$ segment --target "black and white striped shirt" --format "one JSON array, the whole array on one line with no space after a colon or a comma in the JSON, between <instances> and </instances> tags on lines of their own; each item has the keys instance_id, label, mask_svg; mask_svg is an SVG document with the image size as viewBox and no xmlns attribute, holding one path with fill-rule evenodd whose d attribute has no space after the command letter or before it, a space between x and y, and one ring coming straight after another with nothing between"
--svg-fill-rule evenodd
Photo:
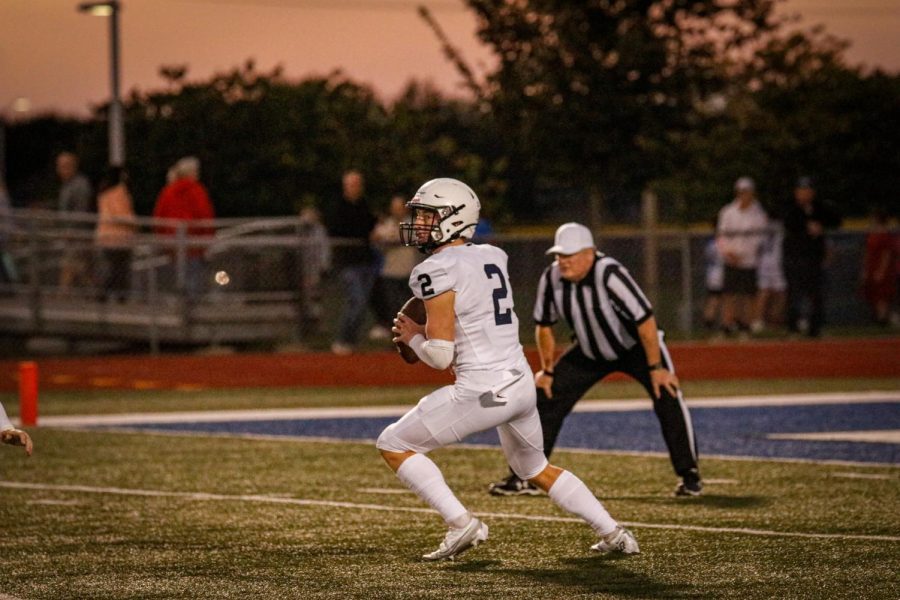
<instances>
[{"instance_id":1,"label":"black and white striped shirt","mask_svg":"<svg viewBox=\"0 0 900 600\"><path fill-rule=\"evenodd\" d=\"M583 353L594 360L615 360L621 357L638 342L637 327L653 315L652 307L625 267L612 258L597 251L595 262L589 273L580 281L575 283L562 279L557 261L546 268L539 282L533 318L538 325L549 326L555 324L561 314L574 332Z\"/></svg>"}]
</instances>

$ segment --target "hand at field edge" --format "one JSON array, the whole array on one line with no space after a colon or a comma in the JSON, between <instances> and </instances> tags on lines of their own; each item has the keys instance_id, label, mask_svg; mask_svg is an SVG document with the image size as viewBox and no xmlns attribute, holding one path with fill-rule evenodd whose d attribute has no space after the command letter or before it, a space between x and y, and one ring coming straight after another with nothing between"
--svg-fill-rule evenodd
<instances>
[{"instance_id":1,"label":"hand at field edge","mask_svg":"<svg viewBox=\"0 0 900 600\"><path fill-rule=\"evenodd\" d=\"M31 456L33 451L33 443L28 433L24 431L16 429L10 429L0 433L0 441L5 444L24 447L27 456Z\"/></svg>"}]
</instances>

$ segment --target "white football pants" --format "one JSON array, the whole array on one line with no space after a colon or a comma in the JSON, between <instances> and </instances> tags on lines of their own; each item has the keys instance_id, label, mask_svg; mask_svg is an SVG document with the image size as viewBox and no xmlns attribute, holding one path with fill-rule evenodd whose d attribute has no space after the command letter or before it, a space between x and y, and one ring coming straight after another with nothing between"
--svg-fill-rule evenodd
<instances>
[{"instance_id":1,"label":"white football pants","mask_svg":"<svg viewBox=\"0 0 900 600\"><path fill-rule=\"evenodd\" d=\"M527 480L539 474L548 464L543 452L543 438L539 416L536 407L536 392L531 369L524 360L516 368L500 371L469 371L458 373L456 383L441 388L422 398L414 408L382 432L376 443L377 449L395 452L412 451L425 454L432 450L459 442L471 434L496 427L499 434L502 449L511 468L520 478Z\"/></svg>"}]
</instances>

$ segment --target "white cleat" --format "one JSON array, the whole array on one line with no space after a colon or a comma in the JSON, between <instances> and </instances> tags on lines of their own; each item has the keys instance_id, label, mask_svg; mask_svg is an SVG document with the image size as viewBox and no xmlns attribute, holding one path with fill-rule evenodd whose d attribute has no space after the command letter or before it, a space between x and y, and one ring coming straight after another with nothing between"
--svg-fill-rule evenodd
<instances>
[{"instance_id":1,"label":"white cleat","mask_svg":"<svg viewBox=\"0 0 900 600\"><path fill-rule=\"evenodd\" d=\"M607 535L597 543L591 546L591 550L604 554L608 553L617 552L624 554L636 554L640 553L639 547L635 538L631 532L621 526L617 526L613 532Z\"/></svg>"},{"instance_id":2,"label":"white cleat","mask_svg":"<svg viewBox=\"0 0 900 600\"><path fill-rule=\"evenodd\" d=\"M469 524L462 529L450 528L444 539L437 550L422 557L425 561L453 560L458 555L471 548L475 547L488 539L488 526L478 519L473 517Z\"/></svg>"}]
</instances>

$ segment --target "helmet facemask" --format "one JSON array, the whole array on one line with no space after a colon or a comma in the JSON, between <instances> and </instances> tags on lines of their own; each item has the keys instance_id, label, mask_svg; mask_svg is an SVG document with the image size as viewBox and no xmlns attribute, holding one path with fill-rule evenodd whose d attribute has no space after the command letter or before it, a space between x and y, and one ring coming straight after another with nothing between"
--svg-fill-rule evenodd
<instances>
[{"instance_id":1,"label":"helmet facemask","mask_svg":"<svg viewBox=\"0 0 900 600\"><path fill-rule=\"evenodd\" d=\"M460 224L455 222L454 218L462 207L443 206L436 207L410 201L407 205L410 211L409 221L400 224L400 241L405 245L419 248L421 252L429 253L438 247L459 238L464 231L449 232L457 229Z\"/></svg>"}]
</instances>

